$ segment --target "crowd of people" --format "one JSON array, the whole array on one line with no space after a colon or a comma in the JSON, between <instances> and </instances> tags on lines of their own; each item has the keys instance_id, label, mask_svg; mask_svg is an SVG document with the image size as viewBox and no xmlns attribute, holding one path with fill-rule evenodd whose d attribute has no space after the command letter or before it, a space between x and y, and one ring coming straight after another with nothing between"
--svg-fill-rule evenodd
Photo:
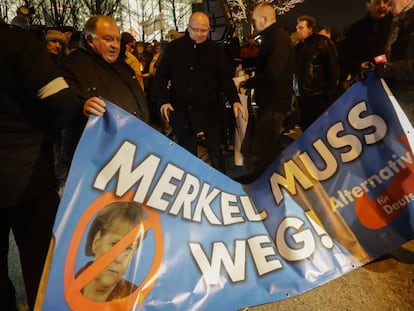
<instances>
[{"instance_id":1,"label":"crowd of people","mask_svg":"<svg viewBox=\"0 0 414 311\"><path fill-rule=\"evenodd\" d=\"M296 31L291 33L278 22L274 7L267 2L261 2L253 8L251 18L255 31L247 35L247 44L226 50L222 45L209 39L210 23L208 13L194 12L190 18L185 33L172 31L168 41L146 43L136 40L129 32L122 32L116 22L108 16L91 16L85 24L82 32L48 29L39 37L22 28L27 26L20 17L14 26L0 23L0 40L8 43L0 46L0 66L2 73L0 80L0 162L1 185L0 234L0 289L3 294L3 305L8 310L16 310L15 290L8 274L9 231L13 231L19 249L29 308L33 309L44 261L46 257L59 198L58 190L63 188L75 149L90 113L101 116L105 113L105 98L169 136L196 156L199 133L203 133L211 165L226 174L222 145L227 126L224 116L228 107L235 117L241 116L248 124L241 150L248 175L246 182L254 181L289 143L283 135L300 126L304 131L353 83L362 78L365 71L373 68L378 76L384 77L410 119L414 123L414 0L365 0L367 15L359 21L354 22L342 36L336 36L326 27L318 27L315 17L305 15L297 17ZM239 94L243 90L250 90L256 106L246 108L240 103ZM245 74L246 80L237 88L231 78ZM300 115L297 121L291 122L292 115ZM380 62L375 62L375 57L385 55Z\"/></svg>"}]
</instances>

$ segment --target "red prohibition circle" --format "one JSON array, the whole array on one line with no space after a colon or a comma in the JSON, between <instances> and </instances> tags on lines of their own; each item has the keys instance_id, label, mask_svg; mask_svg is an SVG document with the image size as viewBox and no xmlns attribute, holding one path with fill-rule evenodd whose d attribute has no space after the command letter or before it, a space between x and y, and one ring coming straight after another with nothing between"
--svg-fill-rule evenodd
<instances>
[{"instance_id":1,"label":"red prohibition circle","mask_svg":"<svg viewBox=\"0 0 414 311\"><path fill-rule=\"evenodd\" d=\"M69 245L64 270L64 294L67 303L72 310L84 310L93 311L112 310L116 311L126 310L130 310L137 306L147 295L152 289L157 279L157 274L161 265L164 251L162 230L159 213L156 211L143 205L143 208L149 217L143 221L145 233L151 229L153 230L155 245L155 256L147 275L137 289L128 296L115 300L104 302L99 302L93 301L87 298L82 294L81 290L90 280L93 275L101 272L104 267L111 262L119 251L132 240L138 230L138 226L132 230L116 245L106 254L99 259L103 260L96 264L96 268L89 271L88 275L82 274L76 277L75 265L77 256L81 242L90 221L96 214L100 210L110 203L115 202L132 202L135 192L130 191L121 197L117 197L114 192L106 192L92 203L85 211L76 226Z\"/></svg>"}]
</instances>

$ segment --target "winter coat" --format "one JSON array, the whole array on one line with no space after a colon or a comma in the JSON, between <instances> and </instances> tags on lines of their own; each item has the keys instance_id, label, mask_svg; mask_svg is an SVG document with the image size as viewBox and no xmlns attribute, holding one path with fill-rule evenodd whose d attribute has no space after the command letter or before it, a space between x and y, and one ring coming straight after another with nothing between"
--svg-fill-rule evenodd
<instances>
[{"instance_id":1,"label":"winter coat","mask_svg":"<svg viewBox=\"0 0 414 311\"><path fill-rule=\"evenodd\" d=\"M342 50L340 54L342 66L342 75L344 78L349 74L353 76L359 73L361 69L361 63L367 61L374 62L374 57L384 54L385 47L390 29L392 17L391 13L384 17L375 19L368 14L362 19L353 24L345 34Z\"/></svg>"},{"instance_id":2,"label":"winter coat","mask_svg":"<svg viewBox=\"0 0 414 311\"><path fill-rule=\"evenodd\" d=\"M410 9L394 18L390 34L390 36L397 34L397 36L391 46L391 49L388 56L388 61L385 65L383 74L391 90L399 101L402 104L411 106L411 111L413 110L414 100L414 7L411 7ZM409 117L412 123L414 122L414 116L412 113Z\"/></svg>"},{"instance_id":3,"label":"winter coat","mask_svg":"<svg viewBox=\"0 0 414 311\"><path fill-rule=\"evenodd\" d=\"M160 107L167 103L171 103L176 113L183 115L190 120L192 128L200 131L221 123L221 114L224 108L224 103L220 96L224 94L227 99L230 103L239 102L237 90L232 80L232 73L223 49L218 43L208 40L200 44L196 44L190 37L187 32L186 35L169 43L163 51L158 61L155 79L155 99Z\"/></svg>"},{"instance_id":4,"label":"winter coat","mask_svg":"<svg viewBox=\"0 0 414 311\"><path fill-rule=\"evenodd\" d=\"M283 27L277 22L264 29L260 34L260 46L256 61L256 65L255 76L246 81L246 87L255 90L255 99L258 106L262 109L277 112L286 112L290 110L292 91L293 53L291 42L289 35Z\"/></svg>"},{"instance_id":5,"label":"winter coat","mask_svg":"<svg viewBox=\"0 0 414 311\"><path fill-rule=\"evenodd\" d=\"M294 73L295 83L298 89L296 95L301 96L325 95L329 103L332 102L335 98L337 94L337 86L339 70L336 50L332 41L328 38L322 35L316 34L312 34L303 41L298 43L295 48L295 68Z\"/></svg>"},{"instance_id":6,"label":"winter coat","mask_svg":"<svg viewBox=\"0 0 414 311\"><path fill-rule=\"evenodd\" d=\"M45 191L55 187L55 179L53 165L52 129L63 126L71 122L73 116L81 113L81 106L76 104L79 100L68 87L63 78L59 74L56 66L45 52L41 42L32 34L25 30L13 28L5 24L0 26L0 41L4 43L0 45L0 166L0 208L8 208L23 202L28 202Z\"/></svg>"},{"instance_id":7,"label":"winter coat","mask_svg":"<svg viewBox=\"0 0 414 311\"><path fill-rule=\"evenodd\" d=\"M124 61L122 56L113 64L108 63L92 50L92 48L82 39L79 48L71 53L61 61L59 65L70 84L74 84L81 90L83 103L89 98L95 96L99 96L109 101L139 118L145 122L149 122L149 114L147 102L143 92L136 79L134 71ZM120 55L124 55L121 50Z\"/></svg>"}]
</instances>

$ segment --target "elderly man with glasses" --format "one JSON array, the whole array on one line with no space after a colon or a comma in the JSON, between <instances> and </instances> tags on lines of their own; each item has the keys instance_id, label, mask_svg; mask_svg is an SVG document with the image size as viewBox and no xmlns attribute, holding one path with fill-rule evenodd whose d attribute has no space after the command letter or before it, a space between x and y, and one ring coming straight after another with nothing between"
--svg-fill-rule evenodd
<instances>
[{"instance_id":1,"label":"elderly man with glasses","mask_svg":"<svg viewBox=\"0 0 414 311\"><path fill-rule=\"evenodd\" d=\"M197 156L197 133L204 132L204 135L208 153L212 166L223 172L225 171L224 158L222 154L221 145L224 140L224 123L223 125L225 102L221 97L222 92L232 106L235 117L240 113L245 120L247 119L247 112L241 104L239 99L237 90L232 80L233 75L223 49L219 44L209 39L210 25L209 18L205 13L196 12L191 15L185 36L170 42L166 47L159 60L155 80L155 93L164 119L171 124L173 133L178 143Z\"/></svg>"}]
</instances>

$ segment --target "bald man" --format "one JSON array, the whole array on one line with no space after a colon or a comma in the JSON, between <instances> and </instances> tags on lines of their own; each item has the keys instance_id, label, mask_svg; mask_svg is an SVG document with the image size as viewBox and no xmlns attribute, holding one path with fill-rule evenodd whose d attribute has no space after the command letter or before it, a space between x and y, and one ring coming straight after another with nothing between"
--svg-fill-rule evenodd
<instances>
[{"instance_id":1,"label":"bald man","mask_svg":"<svg viewBox=\"0 0 414 311\"><path fill-rule=\"evenodd\" d=\"M244 86L248 89L254 89L256 102L259 108L255 116L251 115L248 124L246 136L242 146L245 165L251 176L251 180L259 177L285 147L281 133L286 112L290 110L292 91L293 53L290 37L286 30L276 21L276 12L272 5L263 1L254 7L252 17L256 31L260 36L261 43L256 62L255 75L246 81Z\"/></svg>"},{"instance_id":2,"label":"bald man","mask_svg":"<svg viewBox=\"0 0 414 311\"><path fill-rule=\"evenodd\" d=\"M166 47L159 61L155 78L155 92L162 116L172 127L172 131L179 144L197 156L197 133L204 132L206 145L212 166L225 173L224 158L222 154L221 145L224 139L223 134L224 127L223 118L225 103L221 97L222 92L232 105L235 117L240 113L246 121L248 113L240 103L237 90L232 80L232 72L222 47L209 39L210 25L209 17L205 13L196 12L191 15L186 32L184 36L169 43Z\"/></svg>"}]
</instances>

